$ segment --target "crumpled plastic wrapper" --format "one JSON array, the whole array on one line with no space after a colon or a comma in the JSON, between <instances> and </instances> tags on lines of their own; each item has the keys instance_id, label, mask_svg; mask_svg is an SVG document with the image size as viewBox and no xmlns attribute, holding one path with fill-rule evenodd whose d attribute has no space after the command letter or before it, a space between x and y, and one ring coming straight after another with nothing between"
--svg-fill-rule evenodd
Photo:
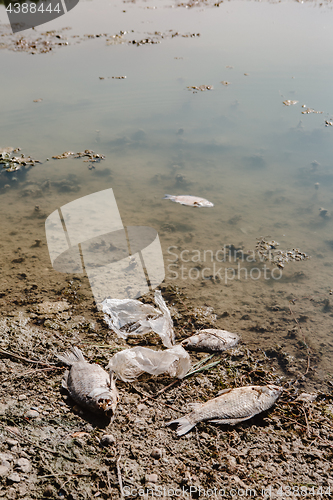
<instances>
[{"instance_id":1,"label":"crumpled plastic wrapper","mask_svg":"<svg viewBox=\"0 0 333 500\"><path fill-rule=\"evenodd\" d=\"M126 339L130 335L143 335L152 331L156 333L160 336L164 346L170 348L173 346L175 341L173 327L173 323L170 312L159 290L156 290L154 298L158 309L150 305L141 303L141 301L132 299L105 299L102 303L102 309L105 314L104 319L111 329L120 337Z\"/></svg>"},{"instance_id":2,"label":"crumpled plastic wrapper","mask_svg":"<svg viewBox=\"0 0 333 500\"><path fill-rule=\"evenodd\" d=\"M169 349L162 351L157 351L147 348L139 346L116 353L109 362L107 369L111 370L119 379L125 382L131 382L138 378L142 373L146 372L156 376L165 373L173 377L183 378L188 372L191 366L190 356L180 344Z\"/></svg>"}]
</instances>

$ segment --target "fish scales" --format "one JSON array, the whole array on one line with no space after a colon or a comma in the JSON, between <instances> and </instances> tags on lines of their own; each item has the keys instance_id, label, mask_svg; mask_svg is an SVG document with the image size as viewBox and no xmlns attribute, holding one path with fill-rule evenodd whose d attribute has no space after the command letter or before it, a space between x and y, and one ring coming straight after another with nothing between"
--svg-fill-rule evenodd
<instances>
[{"instance_id":1,"label":"fish scales","mask_svg":"<svg viewBox=\"0 0 333 500\"><path fill-rule=\"evenodd\" d=\"M194 351L207 352L220 352L235 346L239 342L240 338L237 334L229 332L225 330L211 329L206 329L198 332L197 334L187 338L182 341L181 344L185 349Z\"/></svg>"},{"instance_id":2,"label":"fish scales","mask_svg":"<svg viewBox=\"0 0 333 500\"><path fill-rule=\"evenodd\" d=\"M166 194L163 199L168 199L174 202L179 203L183 205L195 207L212 207L215 205L214 204L206 199L203 198L190 195L177 195L179 196L174 195Z\"/></svg>"},{"instance_id":3,"label":"fish scales","mask_svg":"<svg viewBox=\"0 0 333 500\"><path fill-rule=\"evenodd\" d=\"M57 355L58 359L70 367L65 373L63 378L62 385L69 393L72 399L81 406L95 413L114 413L119 397L112 374L107 373L102 367L96 364L91 364L86 361L80 349L76 347L72 347L70 352L68 352L63 355Z\"/></svg>"},{"instance_id":4,"label":"fish scales","mask_svg":"<svg viewBox=\"0 0 333 500\"><path fill-rule=\"evenodd\" d=\"M203 421L207 421L215 423L232 425L250 419L255 415L269 409L283 392L283 388L272 384L265 386L248 386L232 389L227 389L223 391L221 395L202 404L196 403L192 405L195 410L181 418L168 423L167 425L178 423L177 434L180 436L188 432L198 423Z\"/></svg>"}]
</instances>

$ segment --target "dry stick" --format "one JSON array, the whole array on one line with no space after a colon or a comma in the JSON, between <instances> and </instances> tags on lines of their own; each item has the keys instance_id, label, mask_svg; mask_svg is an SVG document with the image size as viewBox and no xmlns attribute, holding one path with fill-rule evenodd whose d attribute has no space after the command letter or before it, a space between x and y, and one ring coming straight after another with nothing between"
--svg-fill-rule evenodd
<instances>
[{"instance_id":1,"label":"dry stick","mask_svg":"<svg viewBox=\"0 0 333 500\"><path fill-rule=\"evenodd\" d=\"M62 367L51 367L49 368L44 368L31 370L27 372L22 372L18 374L11 376L7 377L1 381L2 383L8 380L11 380L22 377L25 377L31 374L36 374L40 372L48 371L61 370L64 368Z\"/></svg>"},{"instance_id":2,"label":"dry stick","mask_svg":"<svg viewBox=\"0 0 333 500\"><path fill-rule=\"evenodd\" d=\"M32 360L21 356L17 354L10 351L7 351L0 348L0 353L4 354L10 357L12 357L16 359L19 359L23 361L35 364L38 364L49 367L54 367L56 366L49 363L47 363L37 360Z\"/></svg>"},{"instance_id":3,"label":"dry stick","mask_svg":"<svg viewBox=\"0 0 333 500\"><path fill-rule=\"evenodd\" d=\"M122 479L120 466L119 464L121 456L121 450L120 448L119 456L116 463L117 470L117 474L119 485L121 495L121 499L124 499L124 495L123 484Z\"/></svg>"},{"instance_id":4,"label":"dry stick","mask_svg":"<svg viewBox=\"0 0 333 500\"><path fill-rule=\"evenodd\" d=\"M108 487L110 498L111 498L112 491L110 477L110 473L111 472L107 471L107 481Z\"/></svg>"},{"instance_id":5,"label":"dry stick","mask_svg":"<svg viewBox=\"0 0 333 500\"><path fill-rule=\"evenodd\" d=\"M307 431L307 437L309 438L311 437L311 433L309 424L306 412L304 408L302 406L302 410L304 414L306 423Z\"/></svg>"},{"instance_id":6,"label":"dry stick","mask_svg":"<svg viewBox=\"0 0 333 500\"><path fill-rule=\"evenodd\" d=\"M179 382L183 382L183 380L177 379L167 386L166 386L160 390L152 396L150 397L154 398L156 397L170 388ZM143 403L149 399L149 397L147 397L141 402Z\"/></svg>"}]
</instances>

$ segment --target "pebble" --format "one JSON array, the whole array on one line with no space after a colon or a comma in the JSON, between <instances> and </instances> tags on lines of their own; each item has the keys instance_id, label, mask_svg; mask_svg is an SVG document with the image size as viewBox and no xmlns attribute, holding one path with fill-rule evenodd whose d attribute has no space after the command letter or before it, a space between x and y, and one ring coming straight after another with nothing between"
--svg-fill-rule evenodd
<instances>
[{"instance_id":1,"label":"pebble","mask_svg":"<svg viewBox=\"0 0 333 500\"><path fill-rule=\"evenodd\" d=\"M24 394L22 394L18 396L18 400L21 401L28 399L26 398L28 397Z\"/></svg>"},{"instance_id":2,"label":"pebble","mask_svg":"<svg viewBox=\"0 0 333 500\"><path fill-rule=\"evenodd\" d=\"M156 483L158 480L158 475L156 474L147 474L145 477L145 482L148 483Z\"/></svg>"},{"instance_id":3,"label":"pebble","mask_svg":"<svg viewBox=\"0 0 333 500\"><path fill-rule=\"evenodd\" d=\"M14 439L10 438L8 438L7 437L6 442L10 447L15 446L18 444L18 441Z\"/></svg>"},{"instance_id":4,"label":"pebble","mask_svg":"<svg viewBox=\"0 0 333 500\"><path fill-rule=\"evenodd\" d=\"M15 472L13 473L8 476L8 480L13 483L18 483L22 480L21 479L18 473Z\"/></svg>"},{"instance_id":5,"label":"pebble","mask_svg":"<svg viewBox=\"0 0 333 500\"><path fill-rule=\"evenodd\" d=\"M30 418L35 418L39 417L39 412L36 410L28 410L24 415L25 417Z\"/></svg>"},{"instance_id":6,"label":"pebble","mask_svg":"<svg viewBox=\"0 0 333 500\"><path fill-rule=\"evenodd\" d=\"M30 461L25 458L21 458L17 460L16 464L16 468L18 468L21 472L26 473L30 472L32 468Z\"/></svg>"},{"instance_id":7,"label":"pebble","mask_svg":"<svg viewBox=\"0 0 333 500\"><path fill-rule=\"evenodd\" d=\"M0 476L2 476L6 475L9 471L10 467L6 465L0 465Z\"/></svg>"},{"instance_id":8,"label":"pebble","mask_svg":"<svg viewBox=\"0 0 333 500\"><path fill-rule=\"evenodd\" d=\"M51 485L49 485L45 488L44 492L44 496L47 497L54 497L56 495L56 491L54 487Z\"/></svg>"},{"instance_id":9,"label":"pebble","mask_svg":"<svg viewBox=\"0 0 333 500\"><path fill-rule=\"evenodd\" d=\"M151 453L151 456L156 459L158 460L159 459L163 456L163 450L159 448L154 448Z\"/></svg>"},{"instance_id":10,"label":"pebble","mask_svg":"<svg viewBox=\"0 0 333 500\"><path fill-rule=\"evenodd\" d=\"M6 411L8 407L6 404L0 403L0 416L5 415Z\"/></svg>"},{"instance_id":11,"label":"pebble","mask_svg":"<svg viewBox=\"0 0 333 500\"><path fill-rule=\"evenodd\" d=\"M230 455L226 455L228 456L226 458L229 472L234 472L237 468L237 463L236 458Z\"/></svg>"},{"instance_id":12,"label":"pebble","mask_svg":"<svg viewBox=\"0 0 333 500\"><path fill-rule=\"evenodd\" d=\"M147 409L148 407L144 404L142 403L138 405L137 408L138 411L143 411Z\"/></svg>"},{"instance_id":13,"label":"pebble","mask_svg":"<svg viewBox=\"0 0 333 500\"><path fill-rule=\"evenodd\" d=\"M114 436L110 434L108 435L103 435L100 441L100 445L103 446L111 446L115 444L116 440Z\"/></svg>"},{"instance_id":14,"label":"pebble","mask_svg":"<svg viewBox=\"0 0 333 500\"><path fill-rule=\"evenodd\" d=\"M0 453L0 460L1 462L6 461L10 461L14 459L14 456L10 453Z\"/></svg>"}]
</instances>

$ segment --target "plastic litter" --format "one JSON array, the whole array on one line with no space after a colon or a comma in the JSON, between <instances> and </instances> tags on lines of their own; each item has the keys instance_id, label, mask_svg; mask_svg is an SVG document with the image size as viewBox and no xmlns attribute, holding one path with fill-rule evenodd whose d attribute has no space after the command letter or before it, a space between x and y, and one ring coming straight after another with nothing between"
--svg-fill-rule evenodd
<instances>
[{"instance_id":1,"label":"plastic litter","mask_svg":"<svg viewBox=\"0 0 333 500\"><path fill-rule=\"evenodd\" d=\"M189 370L191 366L190 356L180 344L164 351L157 351L147 348L139 346L116 353L110 360L106 369L110 370L120 379L125 382L131 382L138 378L142 373L146 372L155 376L166 373L173 377L183 378Z\"/></svg>"},{"instance_id":2,"label":"plastic litter","mask_svg":"<svg viewBox=\"0 0 333 500\"><path fill-rule=\"evenodd\" d=\"M150 305L144 304L140 301L132 299L105 299L102 303L102 309L105 314L104 319L111 329L120 337L126 339L130 335L143 335L152 331L156 333L160 336L164 346L170 348L174 345L175 339L174 340L173 322L168 308L161 294L161 290L156 290L154 298L156 304L159 308L157 309Z\"/></svg>"}]
</instances>

